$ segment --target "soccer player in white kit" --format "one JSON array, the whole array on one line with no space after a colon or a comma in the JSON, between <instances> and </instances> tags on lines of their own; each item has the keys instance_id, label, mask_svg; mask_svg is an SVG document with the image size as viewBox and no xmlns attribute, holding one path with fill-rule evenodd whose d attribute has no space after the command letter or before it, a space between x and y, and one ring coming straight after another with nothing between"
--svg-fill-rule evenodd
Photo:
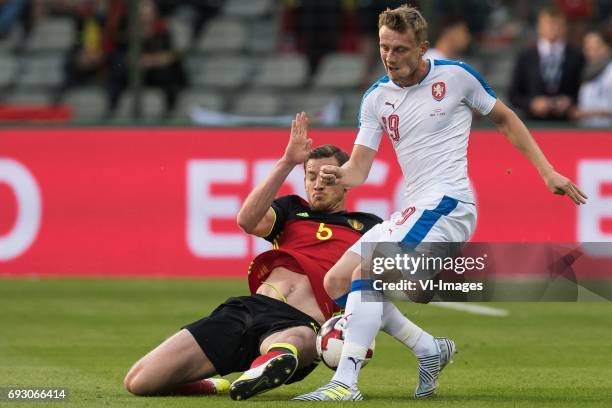
<instances>
[{"instance_id":1,"label":"soccer player in white kit","mask_svg":"<svg viewBox=\"0 0 612 408\"><path fill-rule=\"evenodd\" d=\"M454 342L446 338L435 338L402 315L392 303L383 301L382 294L373 289L371 280L361 279L361 261L372 254L364 254L362 243L401 242L416 245L421 242L466 242L473 233L476 222L476 207L467 174L467 148L473 110L490 118L513 145L526 156L537 169L549 191L556 194L567 195L578 205L586 202L586 195L570 180L555 171L517 115L496 97L495 93L473 69L462 62L422 59L428 47L426 22L417 9L406 5L393 10L386 9L379 17L379 42L381 59L388 73L364 93L360 113L358 135L349 161L342 166L323 166L320 175L324 182L332 184L340 183L348 189L358 186L366 180L384 131L390 137L406 182L405 200L402 209L364 235L360 241L347 251L325 277L325 287L330 296L340 304L346 303L345 341L339 366L331 382L315 391L295 398L304 401L361 400L362 396L357 386L358 375L368 348L379 330L389 333L413 351L419 362L419 381L414 396L418 398L428 397L436 391L439 374L455 352ZM365 291L381 301L361 301ZM350 287L348 275L353 279Z\"/></svg>"}]
</instances>

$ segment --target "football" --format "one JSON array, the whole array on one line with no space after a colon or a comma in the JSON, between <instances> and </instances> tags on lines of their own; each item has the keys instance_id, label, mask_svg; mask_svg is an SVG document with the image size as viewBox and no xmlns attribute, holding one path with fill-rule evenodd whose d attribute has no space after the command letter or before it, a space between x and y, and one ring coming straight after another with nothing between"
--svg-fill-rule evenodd
<instances>
[{"instance_id":1,"label":"football","mask_svg":"<svg viewBox=\"0 0 612 408\"><path fill-rule=\"evenodd\" d=\"M340 315L331 318L322 325L317 335L316 342L317 353L321 361L328 367L333 370L337 368L339 363L344 343L344 329L346 325L348 317ZM373 341L368 350L365 359L362 364L362 368L371 360L375 347L375 341Z\"/></svg>"}]
</instances>

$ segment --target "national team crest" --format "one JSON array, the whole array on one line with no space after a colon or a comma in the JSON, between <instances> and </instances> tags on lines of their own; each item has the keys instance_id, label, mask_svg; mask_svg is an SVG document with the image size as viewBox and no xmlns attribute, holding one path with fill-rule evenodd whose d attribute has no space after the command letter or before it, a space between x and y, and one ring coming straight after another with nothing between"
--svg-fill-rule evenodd
<instances>
[{"instance_id":1,"label":"national team crest","mask_svg":"<svg viewBox=\"0 0 612 408\"><path fill-rule=\"evenodd\" d=\"M446 91L446 86L445 82L437 82L432 85L432 95L435 100L440 101L445 97Z\"/></svg>"},{"instance_id":2,"label":"national team crest","mask_svg":"<svg viewBox=\"0 0 612 408\"><path fill-rule=\"evenodd\" d=\"M348 222L355 230L360 231L364 228L364 224L359 221L355 219L348 219Z\"/></svg>"}]
</instances>

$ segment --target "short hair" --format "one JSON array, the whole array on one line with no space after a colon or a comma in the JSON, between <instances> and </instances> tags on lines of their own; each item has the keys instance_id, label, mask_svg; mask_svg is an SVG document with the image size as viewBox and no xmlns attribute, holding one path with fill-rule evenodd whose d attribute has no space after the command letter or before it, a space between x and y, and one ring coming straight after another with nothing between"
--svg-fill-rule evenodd
<instances>
[{"instance_id":1,"label":"short hair","mask_svg":"<svg viewBox=\"0 0 612 408\"><path fill-rule=\"evenodd\" d=\"M441 36L452 29L460 25L464 25L470 29L469 25L466 20L466 19L461 16L457 15L450 15L442 18L439 24L438 36Z\"/></svg>"},{"instance_id":2,"label":"short hair","mask_svg":"<svg viewBox=\"0 0 612 408\"><path fill-rule=\"evenodd\" d=\"M393 9L388 8L379 15L379 20L378 25L379 29L384 26L385 26L392 30L403 34L409 29L413 31L417 42L427 41L427 32L428 26L427 22L417 8L415 8L406 4L397 8Z\"/></svg>"},{"instance_id":3,"label":"short hair","mask_svg":"<svg viewBox=\"0 0 612 408\"><path fill-rule=\"evenodd\" d=\"M566 20L566 15L557 7L552 6L548 6L540 9L538 16L539 17L543 15L546 15L552 18Z\"/></svg>"},{"instance_id":4,"label":"short hair","mask_svg":"<svg viewBox=\"0 0 612 408\"><path fill-rule=\"evenodd\" d=\"M304 170L308 161L312 159L329 158L334 157L337 161L339 166L341 166L349 160L349 155L338 147L333 145L323 145L313 149L310 151L307 159L304 163Z\"/></svg>"},{"instance_id":5,"label":"short hair","mask_svg":"<svg viewBox=\"0 0 612 408\"><path fill-rule=\"evenodd\" d=\"M585 36L591 34L595 35L600 38L603 43L606 47L610 47L611 45L611 39L609 34L603 30L596 28L594 29L588 30L585 34Z\"/></svg>"}]
</instances>

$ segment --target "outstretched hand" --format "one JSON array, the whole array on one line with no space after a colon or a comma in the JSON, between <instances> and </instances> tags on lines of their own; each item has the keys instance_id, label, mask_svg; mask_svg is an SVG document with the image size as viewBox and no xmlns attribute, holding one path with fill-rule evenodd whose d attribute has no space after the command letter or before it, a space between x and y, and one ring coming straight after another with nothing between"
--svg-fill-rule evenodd
<instances>
[{"instance_id":1,"label":"outstretched hand","mask_svg":"<svg viewBox=\"0 0 612 408\"><path fill-rule=\"evenodd\" d=\"M576 205L586 204L587 195L578 188L571 180L560 174L552 170L552 173L544 178L547 187L552 193L560 195L567 195Z\"/></svg>"},{"instance_id":2,"label":"outstretched hand","mask_svg":"<svg viewBox=\"0 0 612 408\"><path fill-rule=\"evenodd\" d=\"M283 159L294 165L300 164L304 162L308 159L308 155L312 146L312 139L308 138L308 119L305 112L297 113L295 118L292 122L291 129L290 138L284 154Z\"/></svg>"}]
</instances>

